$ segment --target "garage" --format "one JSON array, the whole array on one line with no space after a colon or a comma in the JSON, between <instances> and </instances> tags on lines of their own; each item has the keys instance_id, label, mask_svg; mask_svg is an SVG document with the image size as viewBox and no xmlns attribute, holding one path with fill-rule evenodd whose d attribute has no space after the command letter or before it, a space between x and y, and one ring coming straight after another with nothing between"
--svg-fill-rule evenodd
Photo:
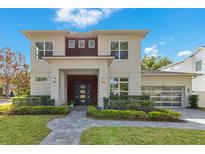
<instances>
[{"instance_id":1,"label":"garage","mask_svg":"<svg viewBox=\"0 0 205 154\"><path fill-rule=\"evenodd\" d=\"M151 100L153 100L155 104L155 106L172 108L187 107L189 106L188 99L189 95L192 94L192 78L199 74L193 73L178 72L158 71L145 71L147 72L142 72L141 81L141 94L143 95L150 96Z\"/></svg>"},{"instance_id":2,"label":"garage","mask_svg":"<svg viewBox=\"0 0 205 154\"><path fill-rule=\"evenodd\" d=\"M149 96L151 97L149 98L155 102L155 106L170 107L182 107L182 106L184 99L184 86L142 86L141 93L142 91L142 95Z\"/></svg>"}]
</instances>

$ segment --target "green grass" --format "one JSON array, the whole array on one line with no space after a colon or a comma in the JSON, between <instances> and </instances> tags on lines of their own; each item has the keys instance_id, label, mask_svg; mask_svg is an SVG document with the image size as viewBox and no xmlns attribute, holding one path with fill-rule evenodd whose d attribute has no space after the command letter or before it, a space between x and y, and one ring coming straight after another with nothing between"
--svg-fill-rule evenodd
<instances>
[{"instance_id":1,"label":"green grass","mask_svg":"<svg viewBox=\"0 0 205 154\"><path fill-rule=\"evenodd\" d=\"M26 115L18 116L20 115L16 116L0 116L0 144L39 144L42 139L51 131L48 127L47 129L47 124L50 120L61 117L63 116L45 115Z\"/></svg>"},{"instance_id":2,"label":"green grass","mask_svg":"<svg viewBox=\"0 0 205 154\"><path fill-rule=\"evenodd\" d=\"M116 145L114 144L121 145L162 145L160 144L167 145L183 145L188 144L188 145L192 144L196 145L197 144L205 144L205 131L200 130L182 129L161 128L139 127L93 127L86 130L85 129L81 135L81 137L80 144L93 145Z\"/></svg>"}]
</instances>

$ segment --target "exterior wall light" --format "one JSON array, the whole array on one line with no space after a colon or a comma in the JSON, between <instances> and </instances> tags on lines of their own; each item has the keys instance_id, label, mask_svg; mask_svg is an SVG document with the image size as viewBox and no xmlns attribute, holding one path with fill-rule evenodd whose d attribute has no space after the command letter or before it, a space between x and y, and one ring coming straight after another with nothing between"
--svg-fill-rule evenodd
<instances>
[{"instance_id":1,"label":"exterior wall light","mask_svg":"<svg viewBox=\"0 0 205 154\"><path fill-rule=\"evenodd\" d=\"M56 83L56 77L53 77L52 80L53 83Z\"/></svg>"},{"instance_id":2,"label":"exterior wall light","mask_svg":"<svg viewBox=\"0 0 205 154\"><path fill-rule=\"evenodd\" d=\"M105 77L102 77L102 82L103 84L107 82L106 81Z\"/></svg>"}]
</instances>

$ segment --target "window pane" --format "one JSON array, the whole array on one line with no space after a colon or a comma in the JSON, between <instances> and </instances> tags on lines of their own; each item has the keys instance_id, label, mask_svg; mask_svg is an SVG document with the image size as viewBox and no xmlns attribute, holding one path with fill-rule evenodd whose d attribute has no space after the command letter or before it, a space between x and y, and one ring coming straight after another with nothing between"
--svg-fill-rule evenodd
<instances>
[{"instance_id":1,"label":"window pane","mask_svg":"<svg viewBox=\"0 0 205 154\"><path fill-rule=\"evenodd\" d=\"M111 83L110 86L110 91L117 90L118 90L118 83Z\"/></svg>"},{"instance_id":2,"label":"window pane","mask_svg":"<svg viewBox=\"0 0 205 154\"><path fill-rule=\"evenodd\" d=\"M171 91L171 87L169 87L163 86L162 89L164 91Z\"/></svg>"},{"instance_id":3,"label":"window pane","mask_svg":"<svg viewBox=\"0 0 205 154\"><path fill-rule=\"evenodd\" d=\"M126 41L124 42L120 42L120 50L128 50L128 42Z\"/></svg>"},{"instance_id":4,"label":"window pane","mask_svg":"<svg viewBox=\"0 0 205 154\"><path fill-rule=\"evenodd\" d=\"M161 89L161 87L159 86L151 86L150 89L152 92L153 90L160 91Z\"/></svg>"},{"instance_id":5,"label":"window pane","mask_svg":"<svg viewBox=\"0 0 205 154\"><path fill-rule=\"evenodd\" d=\"M37 59L42 59L43 55L44 57L44 52L42 51L38 51L37 55Z\"/></svg>"},{"instance_id":6,"label":"window pane","mask_svg":"<svg viewBox=\"0 0 205 154\"><path fill-rule=\"evenodd\" d=\"M128 92L120 92L120 95L123 96L128 96Z\"/></svg>"},{"instance_id":7,"label":"window pane","mask_svg":"<svg viewBox=\"0 0 205 154\"><path fill-rule=\"evenodd\" d=\"M53 56L53 51L45 51L45 56Z\"/></svg>"},{"instance_id":8,"label":"window pane","mask_svg":"<svg viewBox=\"0 0 205 154\"><path fill-rule=\"evenodd\" d=\"M173 86L172 89L172 91L181 91L181 87L179 86Z\"/></svg>"},{"instance_id":9,"label":"window pane","mask_svg":"<svg viewBox=\"0 0 205 154\"><path fill-rule=\"evenodd\" d=\"M53 43L51 42L45 42L45 50L51 50L49 51L53 50Z\"/></svg>"},{"instance_id":10,"label":"window pane","mask_svg":"<svg viewBox=\"0 0 205 154\"><path fill-rule=\"evenodd\" d=\"M120 59L128 59L128 51L120 51Z\"/></svg>"},{"instance_id":11,"label":"window pane","mask_svg":"<svg viewBox=\"0 0 205 154\"><path fill-rule=\"evenodd\" d=\"M197 61L196 64L196 71L201 71L202 69L202 61Z\"/></svg>"},{"instance_id":12,"label":"window pane","mask_svg":"<svg viewBox=\"0 0 205 154\"><path fill-rule=\"evenodd\" d=\"M120 82L128 82L128 78L120 78Z\"/></svg>"},{"instance_id":13,"label":"window pane","mask_svg":"<svg viewBox=\"0 0 205 154\"><path fill-rule=\"evenodd\" d=\"M69 40L69 48L75 48L75 40Z\"/></svg>"},{"instance_id":14,"label":"window pane","mask_svg":"<svg viewBox=\"0 0 205 154\"><path fill-rule=\"evenodd\" d=\"M85 40L79 40L78 43L78 47L81 48L85 48Z\"/></svg>"},{"instance_id":15,"label":"window pane","mask_svg":"<svg viewBox=\"0 0 205 154\"><path fill-rule=\"evenodd\" d=\"M161 92L159 91L151 91L150 94L150 96L161 96Z\"/></svg>"},{"instance_id":16,"label":"window pane","mask_svg":"<svg viewBox=\"0 0 205 154\"><path fill-rule=\"evenodd\" d=\"M128 91L128 83L120 83L120 91Z\"/></svg>"},{"instance_id":17,"label":"window pane","mask_svg":"<svg viewBox=\"0 0 205 154\"><path fill-rule=\"evenodd\" d=\"M88 47L91 48L95 48L95 40L89 40L88 43Z\"/></svg>"},{"instance_id":18,"label":"window pane","mask_svg":"<svg viewBox=\"0 0 205 154\"><path fill-rule=\"evenodd\" d=\"M36 42L36 50L44 50L44 42Z\"/></svg>"},{"instance_id":19,"label":"window pane","mask_svg":"<svg viewBox=\"0 0 205 154\"><path fill-rule=\"evenodd\" d=\"M111 51L111 57L112 55L115 59L119 59L119 52L117 51Z\"/></svg>"},{"instance_id":20,"label":"window pane","mask_svg":"<svg viewBox=\"0 0 205 154\"><path fill-rule=\"evenodd\" d=\"M161 99L161 97L151 97L150 99L154 101L160 101Z\"/></svg>"},{"instance_id":21,"label":"window pane","mask_svg":"<svg viewBox=\"0 0 205 154\"><path fill-rule=\"evenodd\" d=\"M119 42L115 41L117 42L111 42L111 50L117 50L118 52L119 48Z\"/></svg>"},{"instance_id":22,"label":"window pane","mask_svg":"<svg viewBox=\"0 0 205 154\"><path fill-rule=\"evenodd\" d=\"M117 92L110 92L110 96L119 96L119 93Z\"/></svg>"},{"instance_id":23,"label":"window pane","mask_svg":"<svg viewBox=\"0 0 205 154\"><path fill-rule=\"evenodd\" d=\"M111 77L110 80L111 83L116 82L118 82L118 78L116 77Z\"/></svg>"}]
</instances>

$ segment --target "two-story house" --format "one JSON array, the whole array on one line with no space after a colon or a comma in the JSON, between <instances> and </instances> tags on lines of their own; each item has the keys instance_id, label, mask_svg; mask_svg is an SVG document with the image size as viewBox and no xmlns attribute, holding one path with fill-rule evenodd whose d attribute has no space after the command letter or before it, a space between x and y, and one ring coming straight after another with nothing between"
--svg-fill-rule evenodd
<instances>
[{"instance_id":1,"label":"two-story house","mask_svg":"<svg viewBox=\"0 0 205 154\"><path fill-rule=\"evenodd\" d=\"M194 76L192 80L192 90L194 94L198 94L200 97L199 102L199 106L201 107L205 107L205 69L205 47L201 46L196 49L192 55L188 57L184 60L167 66L161 68L161 71L166 71L183 72L188 72L199 73L202 75L198 76Z\"/></svg>"},{"instance_id":2,"label":"two-story house","mask_svg":"<svg viewBox=\"0 0 205 154\"><path fill-rule=\"evenodd\" d=\"M140 44L142 39L147 35L148 31L146 30L96 30L89 32L79 33L61 30L47 31L29 31L23 31L24 35L31 40L31 95L50 95L54 100L55 98L56 105L61 105L69 100L73 100L78 104L83 104L96 105L103 108L103 98L112 95L150 95L151 99L154 100L157 106L174 107L185 107L189 105L187 99L192 89L191 84L192 77L195 73L163 72L141 72L141 63Z\"/></svg>"}]
</instances>

